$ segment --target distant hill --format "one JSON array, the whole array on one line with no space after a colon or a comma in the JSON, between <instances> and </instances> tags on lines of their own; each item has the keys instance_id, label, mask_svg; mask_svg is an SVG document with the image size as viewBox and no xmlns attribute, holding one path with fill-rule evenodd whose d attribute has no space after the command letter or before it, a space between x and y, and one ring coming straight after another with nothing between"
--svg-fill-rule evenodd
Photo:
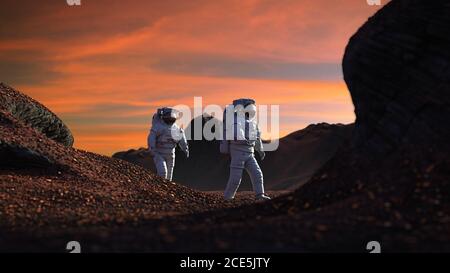
<instances>
[{"instance_id":1,"label":"distant hill","mask_svg":"<svg viewBox=\"0 0 450 273\"><path fill-rule=\"evenodd\" d=\"M279 147L275 152L267 152L265 160L259 161L264 174L266 188L270 190L285 190L297 188L302 185L325 163L334 155L337 149L344 141L349 139L354 125L349 125L320 123L309 126L302 130L293 133L281 139ZM224 189L229 175L229 157L219 153L219 141L196 140L189 141L191 157L187 160L182 153L177 150L174 178L176 182L195 189L213 191ZM145 147L137 150L131 150L114 154L113 157L122 159L155 171L153 161L149 154L145 153ZM248 175L244 174L240 190L251 190L251 185ZM202 119L202 125L212 117L197 117ZM185 131L189 132L189 126L193 127L194 119Z\"/></svg>"}]
</instances>

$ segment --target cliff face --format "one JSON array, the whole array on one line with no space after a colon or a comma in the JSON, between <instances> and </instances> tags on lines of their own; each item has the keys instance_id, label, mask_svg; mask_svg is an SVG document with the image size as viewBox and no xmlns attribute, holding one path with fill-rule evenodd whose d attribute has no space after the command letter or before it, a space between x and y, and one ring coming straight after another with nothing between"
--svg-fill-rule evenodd
<instances>
[{"instance_id":1,"label":"cliff face","mask_svg":"<svg viewBox=\"0 0 450 273\"><path fill-rule=\"evenodd\" d=\"M306 199L320 206L363 193L370 195L373 199L378 191L380 199L393 199L395 203L402 206L407 204L410 209L448 202L448 196L442 192L449 193L449 184L445 178L449 173L445 171L448 161L450 127L448 127L450 91L450 2L442 0L431 1L421 0L393 0L367 21L349 41L343 61L344 78L347 84L355 106L356 120L351 145L337 152L333 159L302 189L296 193L298 199ZM432 185L433 191L424 189L422 185Z\"/></svg>"},{"instance_id":2,"label":"cliff face","mask_svg":"<svg viewBox=\"0 0 450 273\"><path fill-rule=\"evenodd\" d=\"M344 77L352 96L357 118L354 142L375 155L382 156L394 151L400 146L407 144L419 149L429 145L447 145L450 134L450 128L447 124L450 113L449 97L450 85L450 2L443 0L432 1L416 0L398 0L390 3L373 17L351 38L346 50L343 62Z\"/></svg>"}]
</instances>

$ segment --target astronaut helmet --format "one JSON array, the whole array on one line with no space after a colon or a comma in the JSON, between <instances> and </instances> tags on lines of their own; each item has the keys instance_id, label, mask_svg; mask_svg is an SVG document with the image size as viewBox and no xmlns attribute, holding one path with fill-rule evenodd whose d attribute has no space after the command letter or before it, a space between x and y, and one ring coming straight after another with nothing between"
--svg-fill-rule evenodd
<instances>
[{"instance_id":1,"label":"astronaut helmet","mask_svg":"<svg viewBox=\"0 0 450 273\"><path fill-rule=\"evenodd\" d=\"M239 112L244 114L246 119L249 120L254 120L256 116L257 109L255 100L251 99L246 99L243 98L235 100L234 99L233 103L236 112Z\"/></svg>"},{"instance_id":2,"label":"astronaut helmet","mask_svg":"<svg viewBox=\"0 0 450 273\"><path fill-rule=\"evenodd\" d=\"M172 108L165 107L163 108L158 109L158 114L162 121L163 120L166 124L170 125L173 125L179 117L180 115L179 111L176 110Z\"/></svg>"}]
</instances>

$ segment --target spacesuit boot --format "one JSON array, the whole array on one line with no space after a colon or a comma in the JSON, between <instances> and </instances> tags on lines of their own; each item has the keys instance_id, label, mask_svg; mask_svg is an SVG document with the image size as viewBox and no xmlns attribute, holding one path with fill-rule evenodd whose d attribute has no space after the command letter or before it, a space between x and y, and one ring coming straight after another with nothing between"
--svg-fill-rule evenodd
<instances>
[{"instance_id":1,"label":"spacesuit boot","mask_svg":"<svg viewBox=\"0 0 450 273\"><path fill-rule=\"evenodd\" d=\"M270 200L272 199L268 196L264 194L259 194L261 195L256 195L256 199L259 200Z\"/></svg>"}]
</instances>

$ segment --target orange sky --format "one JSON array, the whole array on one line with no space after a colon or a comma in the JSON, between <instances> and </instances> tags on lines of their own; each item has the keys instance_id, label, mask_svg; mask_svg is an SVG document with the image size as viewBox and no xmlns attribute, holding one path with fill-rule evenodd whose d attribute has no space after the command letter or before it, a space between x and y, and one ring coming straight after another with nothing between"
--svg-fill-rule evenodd
<instances>
[{"instance_id":1,"label":"orange sky","mask_svg":"<svg viewBox=\"0 0 450 273\"><path fill-rule=\"evenodd\" d=\"M151 116L157 107L184 104L193 106L193 96L203 96L203 103L224 105L239 97L251 97L261 104L279 104L281 109L281 132L282 136L316 122L349 123L354 121L353 105L342 77L340 65L347 40L379 7L367 5L366 0L233 0L199 1L193 0L139 1L83 0L81 7L68 7L64 1L2 1L0 5L0 81L7 83L42 102L62 118L74 133L76 147L108 155L117 151L145 146Z\"/></svg>"}]
</instances>

